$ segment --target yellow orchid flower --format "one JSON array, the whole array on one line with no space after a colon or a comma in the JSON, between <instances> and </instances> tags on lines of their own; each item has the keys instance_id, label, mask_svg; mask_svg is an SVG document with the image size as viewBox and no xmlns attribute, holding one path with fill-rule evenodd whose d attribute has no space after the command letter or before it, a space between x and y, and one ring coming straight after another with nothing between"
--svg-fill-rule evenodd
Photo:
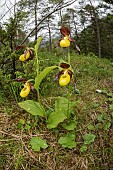
<instances>
[{"instance_id":1,"label":"yellow orchid flower","mask_svg":"<svg viewBox=\"0 0 113 170\"><path fill-rule=\"evenodd\" d=\"M24 61L28 59L29 57L30 59L30 53L28 49L27 52L26 52L19 57L20 62L21 61Z\"/></svg>"},{"instance_id":2,"label":"yellow orchid flower","mask_svg":"<svg viewBox=\"0 0 113 170\"><path fill-rule=\"evenodd\" d=\"M68 36L65 36L60 42L60 46L63 47L69 47L70 46L70 42L68 38Z\"/></svg>"},{"instance_id":3,"label":"yellow orchid flower","mask_svg":"<svg viewBox=\"0 0 113 170\"><path fill-rule=\"evenodd\" d=\"M70 81L70 76L67 72L66 74L62 74L59 80L60 87L61 86L66 86Z\"/></svg>"},{"instance_id":4,"label":"yellow orchid flower","mask_svg":"<svg viewBox=\"0 0 113 170\"><path fill-rule=\"evenodd\" d=\"M30 88L31 90L30 85L27 81L24 85L24 88L21 90L20 95L20 96L24 98L24 97L28 96L29 92L30 94Z\"/></svg>"}]
</instances>

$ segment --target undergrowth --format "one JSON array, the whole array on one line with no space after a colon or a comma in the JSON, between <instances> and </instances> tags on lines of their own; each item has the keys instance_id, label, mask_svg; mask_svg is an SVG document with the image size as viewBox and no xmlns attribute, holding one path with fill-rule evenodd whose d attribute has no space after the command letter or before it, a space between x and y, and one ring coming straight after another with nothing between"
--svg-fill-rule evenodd
<instances>
[{"instance_id":1,"label":"undergrowth","mask_svg":"<svg viewBox=\"0 0 113 170\"><path fill-rule=\"evenodd\" d=\"M113 169L113 133L112 131L113 125L113 68L112 61L103 58L99 58L94 55L78 55L72 52L71 57L71 64L76 75L77 83L77 90L74 89L73 82L71 82L70 92L71 96L71 101L76 102L74 106L74 111L76 114L76 119L77 125L73 132L66 136L67 130L62 128L62 122L59 127L60 128L48 129L46 126L46 121L40 117L31 115L24 110L19 107L17 103L21 101L21 98L17 97L18 95L15 89L20 89L15 82L12 89L12 85L10 81L10 88L6 84L5 91L8 90L8 95L10 92L10 96L4 95L4 90L0 91L0 103L1 101L0 115L0 169L6 170L42 170L40 169L49 170L86 170L97 170L95 169L104 170ZM53 109L54 104L56 97L61 95L66 98L67 89L59 86L57 82L54 79L56 73L54 69L41 83L40 90L40 99L48 112L47 114L49 115ZM42 69L46 66L50 66L58 64L59 60L60 59L64 60L66 55L62 56L59 51L59 55L48 53L40 52L39 54L41 58L40 64ZM39 152L33 150L31 146L30 141L32 137L40 137L47 141L48 146L46 149L40 148ZM62 140L71 140L67 143L73 142L75 147L71 148L65 148L65 142ZM30 68L29 74L34 75ZM28 98L32 98L32 93ZM74 143L76 140L76 144Z\"/></svg>"}]
</instances>

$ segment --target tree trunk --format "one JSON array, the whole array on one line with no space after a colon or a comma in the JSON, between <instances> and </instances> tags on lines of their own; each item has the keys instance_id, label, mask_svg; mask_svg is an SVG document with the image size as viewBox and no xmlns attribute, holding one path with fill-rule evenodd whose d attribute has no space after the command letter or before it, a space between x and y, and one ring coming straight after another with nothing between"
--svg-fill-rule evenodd
<instances>
[{"instance_id":1,"label":"tree trunk","mask_svg":"<svg viewBox=\"0 0 113 170\"><path fill-rule=\"evenodd\" d=\"M99 23L99 19L97 18L95 18L95 21L97 30L97 34L98 46L98 54L100 58L101 56L101 45L100 34Z\"/></svg>"},{"instance_id":2,"label":"tree trunk","mask_svg":"<svg viewBox=\"0 0 113 170\"><path fill-rule=\"evenodd\" d=\"M51 52L52 48L52 44L51 35L51 31L49 21L49 17L48 19L48 23L47 21L48 25L49 37L49 52Z\"/></svg>"},{"instance_id":3,"label":"tree trunk","mask_svg":"<svg viewBox=\"0 0 113 170\"><path fill-rule=\"evenodd\" d=\"M37 28L38 30L37 25L37 0L35 0L35 10L34 8L35 12L35 40L37 40L37 33L38 32Z\"/></svg>"},{"instance_id":4,"label":"tree trunk","mask_svg":"<svg viewBox=\"0 0 113 170\"><path fill-rule=\"evenodd\" d=\"M99 17L98 19L97 15L95 11L95 8L94 8L91 0L89 0L92 7L93 7L92 10L91 12L90 10L90 14L92 18L92 19L95 23L94 22L95 27L94 25L95 36L97 40L98 46L98 54L100 58L101 56L101 44L100 35L99 22Z\"/></svg>"},{"instance_id":5,"label":"tree trunk","mask_svg":"<svg viewBox=\"0 0 113 170\"><path fill-rule=\"evenodd\" d=\"M61 26L63 26L62 17L62 9L59 10L60 20Z\"/></svg>"}]
</instances>

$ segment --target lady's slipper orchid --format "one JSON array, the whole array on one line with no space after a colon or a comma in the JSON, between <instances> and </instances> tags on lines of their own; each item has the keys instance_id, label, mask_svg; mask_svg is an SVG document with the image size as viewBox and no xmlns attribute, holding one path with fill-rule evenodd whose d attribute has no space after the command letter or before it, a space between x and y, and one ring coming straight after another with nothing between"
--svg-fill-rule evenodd
<instances>
[{"instance_id":1,"label":"lady's slipper orchid","mask_svg":"<svg viewBox=\"0 0 113 170\"><path fill-rule=\"evenodd\" d=\"M70 30L66 27L62 27L60 30L60 31L63 36L59 41L58 44L59 45L62 47L69 47L71 43L71 42L75 42L74 39L73 40L70 36ZM80 55L80 50L79 45L78 47L76 43L75 46L77 50L79 53Z\"/></svg>"},{"instance_id":2,"label":"lady's slipper orchid","mask_svg":"<svg viewBox=\"0 0 113 170\"><path fill-rule=\"evenodd\" d=\"M55 79L55 80L58 79L59 79L59 84L62 86L66 86L70 81L72 77L73 72L69 69L70 65L67 63L61 63L60 66L62 69L57 75Z\"/></svg>"},{"instance_id":3,"label":"lady's slipper orchid","mask_svg":"<svg viewBox=\"0 0 113 170\"><path fill-rule=\"evenodd\" d=\"M21 90L20 95L20 96L24 98L24 97L28 96L29 92L30 94L30 88L31 90L30 85L27 81L24 85L24 88Z\"/></svg>"},{"instance_id":4,"label":"lady's slipper orchid","mask_svg":"<svg viewBox=\"0 0 113 170\"><path fill-rule=\"evenodd\" d=\"M68 74L68 70L66 70L65 69L64 74L61 75L59 81L60 86L66 86L70 81L70 75Z\"/></svg>"},{"instance_id":5,"label":"lady's slipper orchid","mask_svg":"<svg viewBox=\"0 0 113 170\"><path fill-rule=\"evenodd\" d=\"M69 47L70 45L70 41L69 41L67 36L63 38L60 42L60 46L63 47Z\"/></svg>"},{"instance_id":6,"label":"lady's slipper orchid","mask_svg":"<svg viewBox=\"0 0 113 170\"><path fill-rule=\"evenodd\" d=\"M20 61L24 61L28 59L30 56L30 52L28 50L26 53L22 54L19 58Z\"/></svg>"},{"instance_id":7,"label":"lady's slipper orchid","mask_svg":"<svg viewBox=\"0 0 113 170\"><path fill-rule=\"evenodd\" d=\"M19 59L20 61L24 61L33 59L34 55L32 50L31 49L27 49L24 53L25 54L20 55Z\"/></svg>"},{"instance_id":8,"label":"lady's slipper orchid","mask_svg":"<svg viewBox=\"0 0 113 170\"><path fill-rule=\"evenodd\" d=\"M24 83L24 88L21 90L20 95L20 96L24 98L24 97L29 96L27 95L31 92L29 91L35 92L35 90L33 84L27 81L25 80L27 79L21 78L18 78L14 79L14 81L19 82L24 82L25 84Z\"/></svg>"},{"instance_id":9,"label":"lady's slipper orchid","mask_svg":"<svg viewBox=\"0 0 113 170\"><path fill-rule=\"evenodd\" d=\"M70 30L66 27L62 27L60 30L60 31L63 36L64 37L60 40L59 41L59 45L62 47L69 47L70 46L70 42L73 41L69 36L70 34Z\"/></svg>"}]
</instances>

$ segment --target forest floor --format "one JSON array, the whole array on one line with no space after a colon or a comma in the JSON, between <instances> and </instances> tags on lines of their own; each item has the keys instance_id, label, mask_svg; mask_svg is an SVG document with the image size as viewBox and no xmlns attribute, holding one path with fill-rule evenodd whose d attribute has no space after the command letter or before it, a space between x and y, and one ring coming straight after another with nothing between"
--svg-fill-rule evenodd
<instances>
[{"instance_id":1,"label":"forest floor","mask_svg":"<svg viewBox=\"0 0 113 170\"><path fill-rule=\"evenodd\" d=\"M66 130L64 130L60 127L57 129L49 129L46 127L46 123L31 115L19 107L17 102L13 98L9 99L10 96L2 98L2 95L0 98L0 169L3 170L113 170L113 61L108 59L103 58L99 58L93 55L83 56L85 55L74 55L73 53L71 63L77 79L77 89L79 90L79 94L75 94L73 83L71 83L71 100L76 101L76 105L75 109L77 120L77 126L75 130L77 146L71 149L63 147L58 143L59 135L60 135L66 132ZM49 76L42 82L41 99L44 105L47 106L52 107L54 102L55 97L61 95L65 96L66 88L59 87L58 83L52 81L54 78L52 72L49 79ZM38 136L46 140L49 146L45 149L41 149L39 152L35 151L31 148L29 143L31 138ZM95 135L94 141L88 144L86 150L82 150L80 149L84 141L82 136L87 133L91 133ZM50 64L50 59L46 61ZM58 61L60 57L56 59Z\"/></svg>"}]
</instances>

